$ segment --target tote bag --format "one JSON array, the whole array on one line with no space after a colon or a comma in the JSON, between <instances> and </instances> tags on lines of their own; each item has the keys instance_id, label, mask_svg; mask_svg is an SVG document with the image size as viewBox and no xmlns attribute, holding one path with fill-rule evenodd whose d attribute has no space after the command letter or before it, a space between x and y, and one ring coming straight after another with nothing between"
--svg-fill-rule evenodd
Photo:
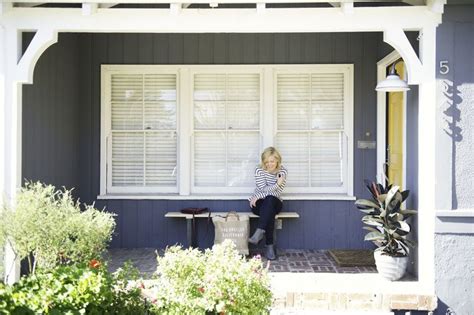
<instances>
[{"instance_id":1,"label":"tote bag","mask_svg":"<svg viewBox=\"0 0 474 315\"><path fill-rule=\"evenodd\" d=\"M249 254L248 244L248 240L250 227L249 216L247 215L239 215L236 211L232 211L223 216L215 216L212 218L215 228L215 237L214 244L219 244L228 239L234 242L239 253L245 255Z\"/></svg>"}]
</instances>

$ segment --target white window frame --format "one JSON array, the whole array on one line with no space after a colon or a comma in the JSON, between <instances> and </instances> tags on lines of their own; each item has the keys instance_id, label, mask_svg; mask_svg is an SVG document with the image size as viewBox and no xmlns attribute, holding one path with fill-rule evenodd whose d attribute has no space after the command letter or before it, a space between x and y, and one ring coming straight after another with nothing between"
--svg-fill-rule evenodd
<instances>
[{"instance_id":1,"label":"white window frame","mask_svg":"<svg viewBox=\"0 0 474 315\"><path fill-rule=\"evenodd\" d=\"M342 171L343 185L339 187L285 187L285 194L292 194L300 193L307 194L342 194L353 195L353 156L354 152L353 147L353 108L354 104L353 91L353 64L335 64L333 65L291 65L279 66L274 69L273 75L274 95L277 91L277 78L278 74L286 74L290 73L301 74L324 73L343 73L344 77L344 127L343 150ZM274 128L273 138L276 139L277 133L277 100L276 97L273 104L274 116L273 122Z\"/></svg>"},{"instance_id":2,"label":"white window frame","mask_svg":"<svg viewBox=\"0 0 474 315\"><path fill-rule=\"evenodd\" d=\"M256 65L217 65L213 66L197 66L192 68L189 73L191 86L189 91L191 100L193 100L194 84L194 78L196 74L259 74L260 78L260 95L259 118L259 130L255 131L259 133L259 150L262 150L262 125L264 89L263 88L263 70L262 66ZM194 178L195 172L194 165L194 134L193 132L191 143L192 148L190 160L191 162L191 193L198 194L227 194L231 193L244 194L249 194L253 193L255 187L220 187L194 186ZM192 104L191 120L190 125L192 130L194 131L194 104ZM259 160L257 153L256 160ZM236 130L240 132L245 130Z\"/></svg>"},{"instance_id":3,"label":"white window frame","mask_svg":"<svg viewBox=\"0 0 474 315\"><path fill-rule=\"evenodd\" d=\"M327 187L286 187L284 194L288 199L299 199L293 197L299 194L304 199L336 199L353 198L353 164L354 148L353 141L354 97L353 93L354 83L354 68L352 64L316 65L291 64L293 65L101 65L101 120L100 197L106 199L108 195L112 198L129 198L138 199L153 195L157 198L195 197L199 199L208 196L221 196L228 199L229 195L243 197L253 192L254 187L225 187L218 189L214 187L194 187L193 138L194 125L193 84L194 74L207 72L218 73L260 73L260 103L260 150L274 144L277 132L276 77L278 73L301 72L335 72L344 73L344 126L346 142L344 146L343 177L344 183L342 187L333 188ZM177 74L177 106L176 111L177 123L177 187L172 189L139 187L132 189L109 189L107 181L110 175L107 166L110 162L106 152L111 152L111 145L108 141L111 129L111 109L110 102L107 98L110 93L110 86L106 78L113 73L125 73L155 73L159 72Z\"/></svg>"},{"instance_id":4,"label":"white window frame","mask_svg":"<svg viewBox=\"0 0 474 315\"><path fill-rule=\"evenodd\" d=\"M116 193L120 194L155 193L178 193L179 191L179 141L179 106L180 102L179 97L179 75L175 67L151 65L102 65L101 70L101 166L100 178L101 182L101 194L112 194ZM176 186L160 187L112 187L112 159L111 126L111 83L111 76L115 74L148 74L157 73L172 74L176 75L176 87L177 91L176 100L176 133L177 149Z\"/></svg>"}]
</instances>

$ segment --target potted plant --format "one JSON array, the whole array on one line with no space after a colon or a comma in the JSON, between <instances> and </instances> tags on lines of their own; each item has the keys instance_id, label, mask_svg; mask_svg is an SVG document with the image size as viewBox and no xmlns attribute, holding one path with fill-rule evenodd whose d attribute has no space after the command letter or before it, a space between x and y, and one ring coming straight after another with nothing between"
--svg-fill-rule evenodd
<instances>
[{"instance_id":1,"label":"potted plant","mask_svg":"<svg viewBox=\"0 0 474 315\"><path fill-rule=\"evenodd\" d=\"M361 221L367 226L362 227L370 232L365 235L364 240L373 242L378 248L374 251L374 256L378 272L384 277L392 281L400 279L404 275L408 261L409 248L414 247L415 243L407 238L411 230L410 225L406 222L408 218L416 214L416 210L402 210L401 205L407 198L409 194L408 190L400 192L399 186L389 185L385 187L381 184L373 182L365 181L367 187L372 196L370 200L364 199L360 199L355 202L357 208L365 214Z\"/></svg>"}]
</instances>

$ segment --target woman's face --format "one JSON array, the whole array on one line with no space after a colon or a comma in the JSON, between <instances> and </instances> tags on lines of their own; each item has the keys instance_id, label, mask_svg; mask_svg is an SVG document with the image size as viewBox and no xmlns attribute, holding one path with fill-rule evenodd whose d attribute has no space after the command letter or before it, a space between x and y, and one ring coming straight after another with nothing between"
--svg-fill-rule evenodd
<instances>
[{"instance_id":1,"label":"woman's face","mask_svg":"<svg viewBox=\"0 0 474 315\"><path fill-rule=\"evenodd\" d=\"M277 159L273 156L269 156L265 161L264 163L266 171L271 173L276 171L277 165Z\"/></svg>"}]
</instances>

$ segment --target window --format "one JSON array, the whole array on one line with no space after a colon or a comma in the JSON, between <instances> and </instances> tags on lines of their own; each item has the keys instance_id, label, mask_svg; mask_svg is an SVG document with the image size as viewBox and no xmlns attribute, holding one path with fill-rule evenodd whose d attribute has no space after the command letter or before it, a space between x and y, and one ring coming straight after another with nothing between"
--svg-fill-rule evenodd
<instances>
[{"instance_id":1,"label":"window","mask_svg":"<svg viewBox=\"0 0 474 315\"><path fill-rule=\"evenodd\" d=\"M254 184L254 169L258 161L260 146L260 109L261 105L260 78L260 73L231 73L227 72L215 73L201 73L193 74L193 123L194 127L193 156L193 192L207 192L211 186L214 192L251 192L251 188Z\"/></svg>"},{"instance_id":2,"label":"window","mask_svg":"<svg viewBox=\"0 0 474 315\"><path fill-rule=\"evenodd\" d=\"M107 192L117 192L121 193L136 192L178 192L177 185L177 121L176 117L177 101L177 73L163 73L120 71L107 72L106 80L108 88L105 96L107 105L106 112L107 119L105 123L110 124L106 134L107 152Z\"/></svg>"},{"instance_id":3,"label":"window","mask_svg":"<svg viewBox=\"0 0 474 315\"><path fill-rule=\"evenodd\" d=\"M288 179L286 191L291 192L328 193L340 193L347 192L347 129L345 125L345 115L349 115L349 110L345 110L345 105L349 105L345 90L349 88L345 82L348 75L343 69L313 69L301 71L295 70L276 72L276 96L277 122L276 145L285 158L285 164L291 175Z\"/></svg>"},{"instance_id":4,"label":"window","mask_svg":"<svg viewBox=\"0 0 474 315\"><path fill-rule=\"evenodd\" d=\"M353 128L353 65L180 65L172 66L150 65L103 65L102 70L101 188L101 194L152 194L200 195L249 194L254 188L254 168L259 162L260 151L273 144L281 151L289 176L285 194L352 194Z\"/></svg>"}]
</instances>

